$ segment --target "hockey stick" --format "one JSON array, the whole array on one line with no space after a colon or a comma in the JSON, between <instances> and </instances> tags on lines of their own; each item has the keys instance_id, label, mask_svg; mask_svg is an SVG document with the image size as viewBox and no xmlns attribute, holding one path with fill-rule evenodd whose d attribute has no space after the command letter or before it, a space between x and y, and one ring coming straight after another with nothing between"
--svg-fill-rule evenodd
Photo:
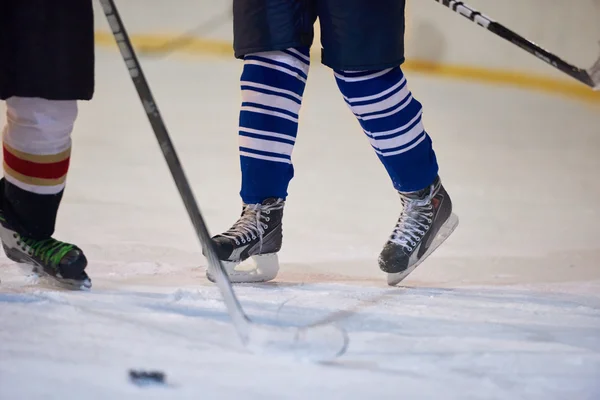
<instances>
[{"instance_id":1,"label":"hockey stick","mask_svg":"<svg viewBox=\"0 0 600 400\"><path fill-rule=\"evenodd\" d=\"M346 331L332 324L318 324L302 327L282 327L262 325L252 321L244 312L224 268L217 255L206 225L196 202L192 191L167 130L117 9L114 0L99 0L119 48L122 57L128 69L155 135L195 230L198 238L207 256L209 266L214 272L215 281L222 295L230 316L243 345L250 350L262 353L290 353L298 358L316 361L332 359L345 353L348 345L348 337Z\"/></svg>"},{"instance_id":2,"label":"hockey stick","mask_svg":"<svg viewBox=\"0 0 600 400\"><path fill-rule=\"evenodd\" d=\"M557 69L597 91L600 90L600 57L593 66L586 70L575 66L569 63L509 29L472 8L461 1L451 0L433 0L447 7L475 23L530 53Z\"/></svg>"}]
</instances>

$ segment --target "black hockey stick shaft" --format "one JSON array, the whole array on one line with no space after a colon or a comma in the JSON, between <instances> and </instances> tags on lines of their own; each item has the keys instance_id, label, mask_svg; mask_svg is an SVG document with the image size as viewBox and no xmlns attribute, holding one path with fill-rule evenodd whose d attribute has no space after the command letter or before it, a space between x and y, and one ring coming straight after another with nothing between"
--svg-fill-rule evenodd
<instances>
[{"instance_id":1,"label":"black hockey stick shaft","mask_svg":"<svg viewBox=\"0 0 600 400\"><path fill-rule=\"evenodd\" d=\"M484 15L461 1L451 0L433 0L447 7L480 26L510 42L571 77L588 86L597 89L600 84L592 75L591 70L580 68L569 63L552 53L542 48L536 44L497 22ZM597 65L591 68L598 68L598 61Z\"/></svg>"},{"instance_id":2,"label":"black hockey stick shaft","mask_svg":"<svg viewBox=\"0 0 600 400\"><path fill-rule=\"evenodd\" d=\"M155 135L195 230L201 245L205 251L209 265L214 270L215 280L222 294L237 331L241 338L243 343L247 343L249 332L249 320L242 308L234 292L229 279L222 264L217 255L205 222L202 216L171 139L150 89L123 23L113 0L99 0L135 87L137 91Z\"/></svg>"}]
</instances>

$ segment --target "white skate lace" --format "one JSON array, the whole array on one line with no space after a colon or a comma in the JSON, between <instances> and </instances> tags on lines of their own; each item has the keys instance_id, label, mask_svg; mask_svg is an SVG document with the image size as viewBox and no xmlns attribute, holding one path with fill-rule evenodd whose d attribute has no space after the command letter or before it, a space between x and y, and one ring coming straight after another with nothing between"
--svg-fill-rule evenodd
<instances>
[{"instance_id":1,"label":"white skate lace","mask_svg":"<svg viewBox=\"0 0 600 400\"><path fill-rule=\"evenodd\" d=\"M415 199L405 195L401 195L401 199L404 208L394 229L390 238L390 241L403 247L410 252L416 247L430 227L433 220L433 207L431 200L434 189L432 185L430 193L425 199Z\"/></svg>"},{"instance_id":2,"label":"white skate lace","mask_svg":"<svg viewBox=\"0 0 600 400\"><path fill-rule=\"evenodd\" d=\"M271 211L283 208L283 202L277 201L276 203L267 205L257 204L250 204L246 205L240 219L226 232L221 235L234 240L236 245L245 244L259 238L259 247L262 248L262 242L265 231L268 227L268 224L263 223L271 221L269 215Z\"/></svg>"}]
</instances>

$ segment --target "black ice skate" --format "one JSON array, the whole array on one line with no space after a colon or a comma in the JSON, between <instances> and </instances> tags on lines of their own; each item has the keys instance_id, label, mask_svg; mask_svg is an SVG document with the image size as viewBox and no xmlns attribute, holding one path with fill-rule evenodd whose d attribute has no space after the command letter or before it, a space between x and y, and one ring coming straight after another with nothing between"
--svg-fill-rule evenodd
<instances>
[{"instance_id":1,"label":"black ice skate","mask_svg":"<svg viewBox=\"0 0 600 400\"><path fill-rule=\"evenodd\" d=\"M439 246L446 240L458 225L458 217L452 213L452 203L438 176L430 186L420 191L409 193L400 193L403 210L391 236L385 245L379 257L379 263L381 270L388 273L388 284L393 287L404 279Z\"/></svg>"},{"instance_id":2,"label":"black ice skate","mask_svg":"<svg viewBox=\"0 0 600 400\"><path fill-rule=\"evenodd\" d=\"M270 281L276 277L279 267L277 253L281 248L283 236L282 231L282 224L283 208L285 203L282 199L270 198L259 204L244 204L240 218L228 231L213 237L213 241L219 258L221 259L231 281L235 283L262 282ZM248 267L240 264L250 258L255 262L253 266ZM210 269L207 272L207 278L214 282Z\"/></svg>"},{"instance_id":3,"label":"black ice skate","mask_svg":"<svg viewBox=\"0 0 600 400\"><path fill-rule=\"evenodd\" d=\"M52 278L62 286L71 289L87 289L91 287L91 281L85 272L87 261L82 251L76 246L50 238L42 240L37 240L20 236L7 222L0 210L0 237L6 256L13 261L33 266L33 272L41 276Z\"/></svg>"}]
</instances>

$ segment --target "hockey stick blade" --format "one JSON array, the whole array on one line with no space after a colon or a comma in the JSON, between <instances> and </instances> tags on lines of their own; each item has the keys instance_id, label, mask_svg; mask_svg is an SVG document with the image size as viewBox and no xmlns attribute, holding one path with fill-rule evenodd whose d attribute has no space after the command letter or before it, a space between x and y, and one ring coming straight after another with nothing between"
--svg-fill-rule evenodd
<instances>
[{"instance_id":1,"label":"hockey stick blade","mask_svg":"<svg viewBox=\"0 0 600 400\"><path fill-rule=\"evenodd\" d=\"M596 91L600 91L600 55L598 59L596 62L588 71L588 73L591 79L595 86L592 88Z\"/></svg>"},{"instance_id":2,"label":"hockey stick blade","mask_svg":"<svg viewBox=\"0 0 600 400\"><path fill-rule=\"evenodd\" d=\"M552 53L544 49L536 44L469 6L462 1L454 0L434 0L483 28L491 32L527 52L551 66L591 88L595 90L599 90L600 82L598 61L594 66L587 70L571 64Z\"/></svg>"},{"instance_id":3,"label":"hockey stick blade","mask_svg":"<svg viewBox=\"0 0 600 400\"><path fill-rule=\"evenodd\" d=\"M239 304L225 270L212 246L203 249L208 259L209 268L216 284L220 289L231 317L243 344L250 351L259 354L283 357L291 357L297 361L323 362L332 360L344 354L348 348L349 338L346 331L342 328L332 323L324 323L298 327L279 326L259 324L249 319Z\"/></svg>"},{"instance_id":4,"label":"hockey stick blade","mask_svg":"<svg viewBox=\"0 0 600 400\"><path fill-rule=\"evenodd\" d=\"M330 361L344 354L348 348L349 340L347 333L342 329L332 324L326 324L295 328L269 326L254 324L251 328L247 348L254 353L282 357L292 356L295 361L319 362Z\"/></svg>"},{"instance_id":5,"label":"hockey stick blade","mask_svg":"<svg viewBox=\"0 0 600 400\"><path fill-rule=\"evenodd\" d=\"M185 207L198 239L208 259L208 263L223 298L234 327L243 344L251 351L272 354L281 353L292 354L297 358L315 361L326 361L341 355L347 350L348 338L344 330L333 325L322 325L308 326L303 328L270 326L258 324L249 319L238 300L224 267L218 257L209 233L166 127L120 16L113 0L99 0L117 43L120 52L137 92Z\"/></svg>"}]
</instances>

